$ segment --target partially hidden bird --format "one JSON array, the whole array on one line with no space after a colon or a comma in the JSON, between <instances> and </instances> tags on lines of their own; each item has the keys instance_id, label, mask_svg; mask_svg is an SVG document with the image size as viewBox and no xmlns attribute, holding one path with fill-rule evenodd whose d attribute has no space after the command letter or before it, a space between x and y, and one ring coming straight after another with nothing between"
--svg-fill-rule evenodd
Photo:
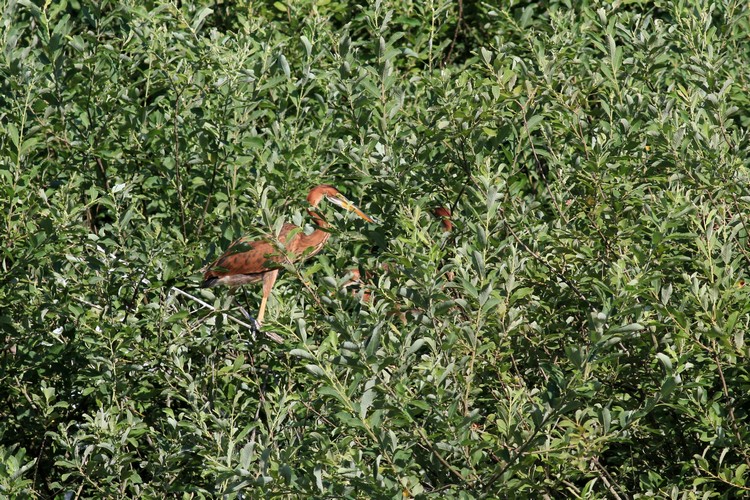
<instances>
[{"instance_id":1,"label":"partially hidden bird","mask_svg":"<svg viewBox=\"0 0 750 500\"><path fill-rule=\"evenodd\" d=\"M439 206L432 211L433 215L441 219L441 225L444 232L450 232L453 228L453 224L451 220L451 211L447 207Z\"/></svg>"},{"instance_id":2,"label":"partially hidden bird","mask_svg":"<svg viewBox=\"0 0 750 500\"><path fill-rule=\"evenodd\" d=\"M323 199L360 217L368 222L375 221L359 209L333 186L322 184L311 189L306 199L311 206L308 213L317 227L311 234L307 235L298 226L291 224L284 224L277 238L263 237L255 240L245 237L235 240L219 258L207 267L202 284L204 288L222 285L233 287L262 281L263 285L260 307L253 326L257 329L261 328L268 299L279 272L285 263L291 263L317 254L329 238L328 223L316 209Z\"/></svg>"},{"instance_id":3,"label":"partially hidden bird","mask_svg":"<svg viewBox=\"0 0 750 500\"><path fill-rule=\"evenodd\" d=\"M352 268L347 271L350 277L342 288L352 288L351 293L356 296L360 287L362 290L362 302L369 303L373 301L372 292L366 285L365 282L372 282L376 279L371 271L365 271L365 279L363 279L362 274L358 268ZM453 230L453 224L451 218L451 210L443 206L439 206L432 210L432 215L441 220L442 231L447 234ZM391 267L389 263L382 263L379 267L384 271L390 271ZM452 281L454 277L453 271L448 271L446 274L448 281Z\"/></svg>"}]
</instances>

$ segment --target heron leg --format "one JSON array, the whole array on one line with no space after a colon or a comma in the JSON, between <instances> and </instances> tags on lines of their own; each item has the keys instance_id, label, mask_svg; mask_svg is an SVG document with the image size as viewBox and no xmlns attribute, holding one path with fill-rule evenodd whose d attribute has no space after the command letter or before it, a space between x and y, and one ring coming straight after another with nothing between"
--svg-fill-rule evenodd
<instances>
[{"instance_id":1,"label":"heron leg","mask_svg":"<svg viewBox=\"0 0 750 500\"><path fill-rule=\"evenodd\" d=\"M259 325L262 324L263 319L268 298L279 273L279 269L274 269L263 274L262 280L263 284L262 299L259 310L257 321Z\"/></svg>"},{"instance_id":2,"label":"heron leg","mask_svg":"<svg viewBox=\"0 0 750 500\"><path fill-rule=\"evenodd\" d=\"M251 329L253 333L260 332L260 322L248 314L248 310L243 307L239 305L239 310L243 315L250 323L252 327ZM245 290L243 286L242 291L245 301L247 308L250 309L248 298Z\"/></svg>"}]
</instances>

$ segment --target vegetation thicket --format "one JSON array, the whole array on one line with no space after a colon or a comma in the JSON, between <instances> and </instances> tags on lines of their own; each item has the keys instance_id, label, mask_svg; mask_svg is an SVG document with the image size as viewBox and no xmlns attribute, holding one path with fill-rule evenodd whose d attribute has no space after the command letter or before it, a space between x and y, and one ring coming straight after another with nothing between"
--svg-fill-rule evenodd
<instances>
[{"instance_id":1,"label":"vegetation thicket","mask_svg":"<svg viewBox=\"0 0 750 500\"><path fill-rule=\"evenodd\" d=\"M298 497L303 498L576 498L737 498L750 492L750 373L746 335L750 322L748 222L750 218L750 14L743 0L476 2L460 0L297 1L203 0L4 0L0 7L0 496L14 498ZM376 226L321 205L333 234L320 255L284 268L271 296L262 334L253 337L236 308L246 300L223 289L200 289L201 270L240 235L278 234L283 223L309 224L305 194L317 183L332 184L380 222ZM445 233L431 212L439 205L452 209L453 230ZM373 282L355 296L347 286L354 267ZM259 303L260 286L249 286L248 304Z\"/></svg>"}]
</instances>

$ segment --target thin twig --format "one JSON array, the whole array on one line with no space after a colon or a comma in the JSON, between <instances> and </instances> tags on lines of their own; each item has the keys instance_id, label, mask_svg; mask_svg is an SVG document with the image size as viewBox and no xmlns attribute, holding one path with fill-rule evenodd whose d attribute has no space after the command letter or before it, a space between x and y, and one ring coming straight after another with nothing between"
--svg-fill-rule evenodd
<instances>
[{"instance_id":1,"label":"thin twig","mask_svg":"<svg viewBox=\"0 0 750 500\"><path fill-rule=\"evenodd\" d=\"M125 315L123 322L126 322L129 314L135 307L135 302L137 298L142 284L146 275L146 271L145 270L141 273L141 277L137 281L133 293L132 297L129 303L126 304Z\"/></svg>"},{"instance_id":2,"label":"thin twig","mask_svg":"<svg viewBox=\"0 0 750 500\"><path fill-rule=\"evenodd\" d=\"M453 37L448 53L443 60L441 66L444 67L452 55L457 39L461 26L463 23L463 0L458 0L458 17Z\"/></svg>"},{"instance_id":3,"label":"thin twig","mask_svg":"<svg viewBox=\"0 0 750 500\"><path fill-rule=\"evenodd\" d=\"M214 163L213 171L209 185L208 194L204 206L202 215L196 233L196 237L200 236L202 232L203 227L212 198L213 190L215 182L218 165L218 154L217 159Z\"/></svg>"},{"instance_id":4,"label":"thin twig","mask_svg":"<svg viewBox=\"0 0 750 500\"><path fill-rule=\"evenodd\" d=\"M543 425L550 421L552 418L557 416L558 411L556 410L547 416L525 441L525 442L515 448L512 454L507 462L484 483L483 488L485 495L495 482L502 477L505 473L527 450L537 438L541 431Z\"/></svg>"},{"instance_id":5,"label":"thin twig","mask_svg":"<svg viewBox=\"0 0 750 500\"><path fill-rule=\"evenodd\" d=\"M224 152L222 159L217 152L214 162L211 178L208 187L208 193L201 218L196 233L196 237L198 237L202 234L202 230L206 219L207 213L211 203L219 164L220 160L226 159L226 152ZM229 100L229 93L225 97L223 111L223 115L225 119L221 121L221 133L225 135L224 139L227 143L229 140L229 133L226 131L227 127L223 124L227 123L226 117Z\"/></svg>"},{"instance_id":6,"label":"thin twig","mask_svg":"<svg viewBox=\"0 0 750 500\"><path fill-rule=\"evenodd\" d=\"M417 434L421 437L424 444L428 449L443 466L455 476L457 480L471 489L467 481L456 468L446 461L446 460L433 445L425 433L423 428L417 426Z\"/></svg>"},{"instance_id":7,"label":"thin twig","mask_svg":"<svg viewBox=\"0 0 750 500\"><path fill-rule=\"evenodd\" d=\"M182 183L180 169L180 152L178 128L178 119L180 107L181 92L177 92L174 105L174 123L173 127L174 131L174 156L176 179L176 185L180 212L180 216L182 232L183 237L187 238L186 227L186 222L184 202L182 192Z\"/></svg>"},{"instance_id":8,"label":"thin twig","mask_svg":"<svg viewBox=\"0 0 750 500\"><path fill-rule=\"evenodd\" d=\"M704 468L697 464L698 471L701 471L713 479L727 485L747 492L750 491L750 487L735 483L730 481L719 475L715 474L709 470Z\"/></svg>"},{"instance_id":9,"label":"thin twig","mask_svg":"<svg viewBox=\"0 0 750 500\"><path fill-rule=\"evenodd\" d=\"M618 494L617 489L622 490L605 468L602 466L597 457L592 457L592 463L593 467L599 470L601 479L604 484L615 499L619 500L623 500L623 497ZM631 498L627 494L623 492L624 496L625 499Z\"/></svg>"},{"instance_id":10,"label":"thin twig","mask_svg":"<svg viewBox=\"0 0 750 500\"><path fill-rule=\"evenodd\" d=\"M456 210L461 198L464 194L468 185L472 180L472 175L471 168L468 163L466 157L465 144L463 140L460 140L459 143L461 147L461 167L466 176L466 177L459 192L456 197L450 205L449 209L450 213L449 217L453 218L456 212ZM443 251L448 243L449 239L444 239L441 243L441 251Z\"/></svg>"},{"instance_id":11,"label":"thin twig","mask_svg":"<svg viewBox=\"0 0 750 500\"><path fill-rule=\"evenodd\" d=\"M471 169L466 158L465 143L462 138L459 142L461 147L461 166L466 176L464 183L462 185L461 189L453 202L451 206L451 215L454 213L460 201L460 200L472 178L472 174Z\"/></svg>"},{"instance_id":12,"label":"thin twig","mask_svg":"<svg viewBox=\"0 0 750 500\"><path fill-rule=\"evenodd\" d=\"M198 304L215 312L219 312L216 308L202 300L173 286L171 289L178 293L187 297L198 303ZM280 344L284 343L283 338L273 332L262 331L262 333L271 340ZM227 318L251 330L255 330L251 325L228 314L223 313Z\"/></svg>"},{"instance_id":13,"label":"thin twig","mask_svg":"<svg viewBox=\"0 0 750 500\"><path fill-rule=\"evenodd\" d=\"M258 396L258 406L254 417L254 421L258 422L260 417L261 408L265 402L265 392L267 385L269 372L270 370L270 365L267 364L265 373L263 378L263 382L260 388ZM256 426L252 431L249 441L254 447L257 428ZM252 361L252 355L251 358Z\"/></svg>"},{"instance_id":14,"label":"thin twig","mask_svg":"<svg viewBox=\"0 0 750 500\"><path fill-rule=\"evenodd\" d=\"M102 306L95 304L92 303L86 300L82 299L78 297L74 297L74 299L83 304L90 307L101 311L103 308Z\"/></svg>"},{"instance_id":15,"label":"thin twig","mask_svg":"<svg viewBox=\"0 0 750 500\"><path fill-rule=\"evenodd\" d=\"M536 150L526 116L528 109L518 101L516 101L523 111L521 115L524 123L524 129L528 138L530 147L535 160L537 172L541 177L547 192L560 217L565 224L567 224L568 220L557 201L551 190L546 174L544 173L544 169Z\"/></svg>"},{"instance_id":16,"label":"thin twig","mask_svg":"<svg viewBox=\"0 0 750 500\"><path fill-rule=\"evenodd\" d=\"M565 276L562 271L557 270L540 255L532 249L523 241L520 238L513 229L505 215L503 208L501 206L500 211L503 217L506 222L505 226L509 231L518 244L523 246L526 251L538 262L545 266L559 278L583 301L590 307L594 308L594 304L590 301L585 296L572 281Z\"/></svg>"},{"instance_id":17,"label":"thin twig","mask_svg":"<svg viewBox=\"0 0 750 500\"><path fill-rule=\"evenodd\" d=\"M719 355L715 348L716 342L712 341L710 352L716 364L722 387L722 392L726 402L726 407L728 411L729 421L731 427L740 446L743 442L742 436L734 412L734 408L733 399L730 395L722 366L719 357ZM746 465L750 466L750 459L745 451L741 452Z\"/></svg>"},{"instance_id":18,"label":"thin twig","mask_svg":"<svg viewBox=\"0 0 750 500\"><path fill-rule=\"evenodd\" d=\"M98 170L101 175L103 183L104 188L108 193L110 190L110 186L109 181L107 175L106 168L103 163L102 159L96 155L95 160L98 167Z\"/></svg>"}]
</instances>

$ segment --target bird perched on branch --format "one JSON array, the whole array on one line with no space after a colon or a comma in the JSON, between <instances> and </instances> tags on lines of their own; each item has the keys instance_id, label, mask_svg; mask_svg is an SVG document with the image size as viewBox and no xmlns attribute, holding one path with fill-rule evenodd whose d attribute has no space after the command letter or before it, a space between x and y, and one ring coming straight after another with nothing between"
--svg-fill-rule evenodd
<instances>
[{"instance_id":1,"label":"bird perched on branch","mask_svg":"<svg viewBox=\"0 0 750 500\"><path fill-rule=\"evenodd\" d=\"M354 213L368 222L374 222L372 218L365 214L335 188L329 185L319 185L310 190L307 200L313 208L307 210L317 227L311 234L307 235L299 227L292 224L284 224L278 238L278 243L269 237L252 240L246 237L240 238L233 242L219 258L209 266L204 274L204 280L201 286L205 288L223 285L235 287L248 283L263 282L262 299L254 326L259 329L263 320L267 301L280 269L286 263L290 263L317 254L331 235L326 229L328 224L321 214L315 209L323 199L341 208Z\"/></svg>"}]
</instances>

